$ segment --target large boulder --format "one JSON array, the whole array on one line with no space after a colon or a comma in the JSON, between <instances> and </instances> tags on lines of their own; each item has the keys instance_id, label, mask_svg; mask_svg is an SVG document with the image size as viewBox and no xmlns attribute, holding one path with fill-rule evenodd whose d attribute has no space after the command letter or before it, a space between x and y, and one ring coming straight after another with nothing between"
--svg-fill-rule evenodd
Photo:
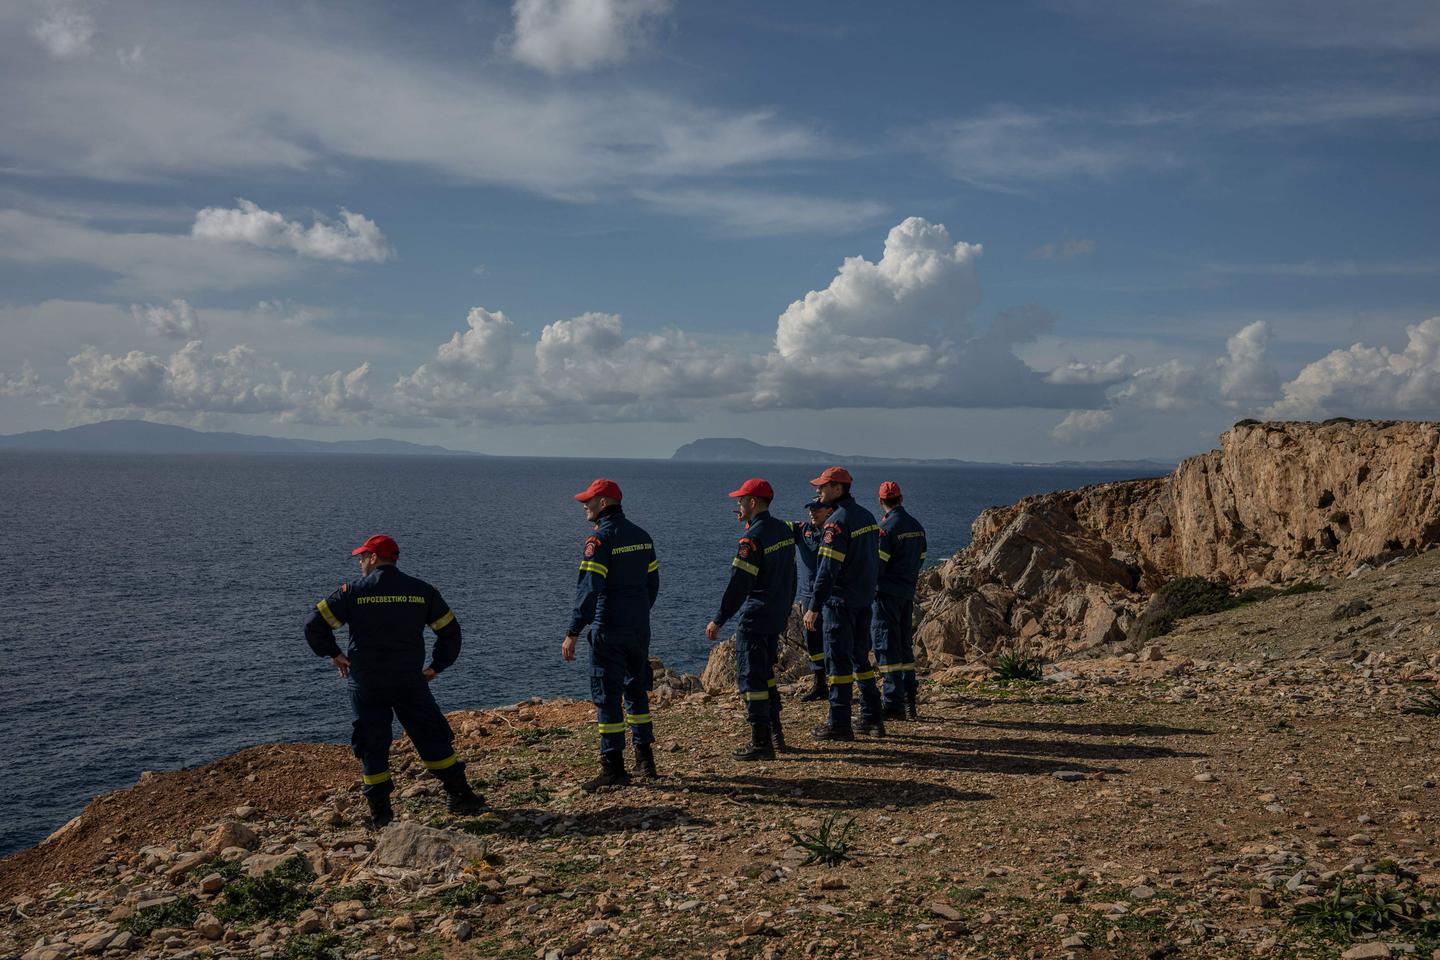
<instances>
[{"instance_id":1,"label":"large boulder","mask_svg":"<svg viewBox=\"0 0 1440 960\"><path fill-rule=\"evenodd\" d=\"M791 683L809 674L809 662L798 608L793 610L780 644L780 654L776 672L779 683ZM733 634L712 647L707 663L700 676L700 686L707 694L718 695L736 692L736 656Z\"/></svg>"},{"instance_id":2,"label":"large boulder","mask_svg":"<svg viewBox=\"0 0 1440 960\"><path fill-rule=\"evenodd\" d=\"M458 831L433 828L407 821L394 822L382 831L373 853L374 862L386 866L423 870L446 866L459 869L482 858L487 851L483 843L471 835Z\"/></svg>"}]
</instances>

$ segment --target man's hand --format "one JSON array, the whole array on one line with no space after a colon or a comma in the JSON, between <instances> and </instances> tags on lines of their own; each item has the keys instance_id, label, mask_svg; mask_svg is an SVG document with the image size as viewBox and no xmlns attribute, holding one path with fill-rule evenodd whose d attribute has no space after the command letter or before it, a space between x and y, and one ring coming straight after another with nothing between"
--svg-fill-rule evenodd
<instances>
[{"instance_id":1,"label":"man's hand","mask_svg":"<svg viewBox=\"0 0 1440 960\"><path fill-rule=\"evenodd\" d=\"M337 654L331 658L341 677L344 678L348 677L351 665L348 657L343 654Z\"/></svg>"},{"instance_id":2,"label":"man's hand","mask_svg":"<svg viewBox=\"0 0 1440 960\"><path fill-rule=\"evenodd\" d=\"M438 676L438 672L432 668L427 667L422 671L422 675L427 682L433 681Z\"/></svg>"},{"instance_id":3,"label":"man's hand","mask_svg":"<svg viewBox=\"0 0 1440 960\"><path fill-rule=\"evenodd\" d=\"M716 622L712 621L705 626L705 633L708 639L712 641L718 640L719 637L720 627Z\"/></svg>"},{"instance_id":4,"label":"man's hand","mask_svg":"<svg viewBox=\"0 0 1440 960\"><path fill-rule=\"evenodd\" d=\"M820 628L820 613L815 610L809 610L804 614L803 621L805 629L813 631Z\"/></svg>"},{"instance_id":5,"label":"man's hand","mask_svg":"<svg viewBox=\"0 0 1440 960\"><path fill-rule=\"evenodd\" d=\"M568 634L563 638L561 648L562 658L566 661L574 661L576 658L576 646L579 638L573 634Z\"/></svg>"}]
</instances>

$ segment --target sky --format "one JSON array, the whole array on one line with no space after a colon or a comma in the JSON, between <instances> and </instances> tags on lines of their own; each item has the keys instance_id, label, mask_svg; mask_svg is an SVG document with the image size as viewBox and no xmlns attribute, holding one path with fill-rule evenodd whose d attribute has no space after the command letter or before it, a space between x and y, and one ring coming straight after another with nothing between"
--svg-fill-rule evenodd
<instances>
[{"instance_id":1,"label":"sky","mask_svg":"<svg viewBox=\"0 0 1440 960\"><path fill-rule=\"evenodd\" d=\"M1236 419L1440 418L1440 7L1431 0L1015 0L1003 4L598 0L426 3L5 0L0 18L0 434L129 416L208 429L327 439L386 437L500 454L663 457L695 437L728 436L856 454L1003 461L1185 456L1208 449Z\"/></svg>"}]
</instances>

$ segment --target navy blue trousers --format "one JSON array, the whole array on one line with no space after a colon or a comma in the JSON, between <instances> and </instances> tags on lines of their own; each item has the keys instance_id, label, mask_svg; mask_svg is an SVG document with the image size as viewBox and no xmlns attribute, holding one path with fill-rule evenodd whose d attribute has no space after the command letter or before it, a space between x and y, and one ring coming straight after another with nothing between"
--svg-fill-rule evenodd
<instances>
[{"instance_id":1,"label":"navy blue trousers","mask_svg":"<svg viewBox=\"0 0 1440 960\"><path fill-rule=\"evenodd\" d=\"M624 630L601 626L591 630L591 696L595 705L601 752L624 751L627 724L635 745L647 745L654 741L648 696L653 680L649 659L649 631Z\"/></svg>"},{"instance_id":2,"label":"navy blue trousers","mask_svg":"<svg viewBox=\"0 0 1440 960\"><path fill-rule=\"evenodd\" d=\"M913 640L913 600L879 593L873 607L872 638L878 669L883 679L883 702L887 710L902 710L907 702L914 703L918 695L918 683L915 671Z\"/></svg>"},{"instance_id":3,"label":"navy blue trousers","mask_svg":"<svg viewBox=\"0 0 1440 960\"><path fill-rule=\"evenodd\" d=\"M824 648L823 629L812 630L804 628L802 623L802 627L805 637L806 648L812 672L817 678L825 675L826 671ZM801 601L801 611L808 609L808 598Z\"/></svg>"},{"instance_id":4,"label":"navy blue trousers","mask_svg":"<svg viewBox=\"0 0 1440 960\"><path fill-rule=\"evenodd\" d=\"M352 673L349 690L354 717L352 740L353 750L362 763L365 794L388 794L392 788L389 758L394 719L398 719L403 729L413 743L426 768L444 778L444 771L458 764L459 759L454 750L452 729L430 691L429 685L418 672L413 678L376 680L366 679L357 681Z\"/></svg>"},{"instance_id":5,"label":"navy blue trousers","mask_svg":"<svg viewBox=\"0 0 1440 960\"><path fill-rule=\"evenodd\" d=\"M847 729L851 727L852 688L857 684L860 689L860 717L863 722L875 722L881 719L882 707L874 669L870 661L871 638L870 631L872 614L870 607L852 608L828 602L823 608L822 621L826 661L829 674L829 723L834 728Z\"/></svg>"},{"instance_id":6,"label":"navy blue trousers","mask_svg":"<svg viewBox=\"0 0 1440 960\"><path fill-rule=\"evenodd\" d=\"M737 671L737 686L745 702L748 722L753 725L780 724L781 704L775 675L780 639L778 635L751 633L741 630L735 636Z\"/></svg>"}]
</instances>

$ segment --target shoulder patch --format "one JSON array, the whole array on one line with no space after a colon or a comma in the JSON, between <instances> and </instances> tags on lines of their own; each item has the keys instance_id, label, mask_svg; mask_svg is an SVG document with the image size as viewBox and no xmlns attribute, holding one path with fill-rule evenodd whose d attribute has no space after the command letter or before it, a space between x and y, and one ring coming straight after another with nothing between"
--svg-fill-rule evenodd
<instances>
[{"instance_id":1,"label":"shoulder patch","mask_svg":"<svg viewBox=\"0 0 1440 960\"><path fill-rule=\"evenodd\" d=\"M835 536L835 531L827 527L824 533L823 539L825 543L833 543Z\"/></svg>"},{"instance_id":2,"label":"shoulder patch","mask_svg":"<svg viewBox=\"0 0 1440 960\"><path fill-rule=\"evenodd\" d=\"M597 537L592 536L587 538L584 549L584 553L585 557L589 558L594 556L602 541Z\"/></svg>"},{"instance_id":3,"label":"shoulder patch","mask_svg":"<svg viewBox=\"0 0 1440 960\"><path fill-rule=\"evenodd\" d=\"M738 544L737 555L742 559L749 556L752 549L752 545L750 541L745 539L741 539Z\"/></svg>"}]
</instances>

